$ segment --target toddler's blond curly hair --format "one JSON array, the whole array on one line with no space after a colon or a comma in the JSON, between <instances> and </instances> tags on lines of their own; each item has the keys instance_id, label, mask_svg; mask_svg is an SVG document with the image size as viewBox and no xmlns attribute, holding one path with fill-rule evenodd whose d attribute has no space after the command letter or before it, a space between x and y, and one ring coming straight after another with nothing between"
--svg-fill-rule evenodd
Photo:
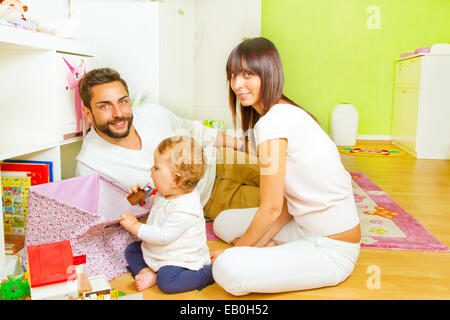
<instances>
[{"instance_id":1,"label":"toddler's blond curly hair","mask_svg":"<svg viewBox=\"0 0 450 320\"><path fill-rule=\"evenodd\" d=\"M171 162L176 169L175 173L179 175L177 182L180 182L180 188L185 191L188 192L192 191L196 186L205 173L207 165L207 160L202 147L191 137L187 136L175 136L173 137L167 138L160 142L157 149L160 154L164 154L170 151L171 153Z\"/></svg>"}]
</instances>

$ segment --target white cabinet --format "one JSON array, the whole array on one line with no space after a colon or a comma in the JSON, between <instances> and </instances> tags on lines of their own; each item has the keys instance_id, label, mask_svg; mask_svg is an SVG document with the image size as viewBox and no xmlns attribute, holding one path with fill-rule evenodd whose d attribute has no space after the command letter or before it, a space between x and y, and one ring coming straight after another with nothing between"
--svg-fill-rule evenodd
<instances>
[{"instance_id":1,"label":"white cabinet","mask_svg":"<svg viewBox=\"0 0 450 320\"><path fill-rule=\"evenodd\" d=\"M393 143L409 153L419 159L450 159L450 54L438 54L431 53L400 59L395 62L395 79L392 133Z\"/></svg>"},{"instance_id":2,"label":"white cabinet","mask_svg":"<svg viewBox=\"0 0 450 320\"><path fill-rule=\"evenodd\" d=\"M3 99L0 103L0 160L10 159L44 160L53 162L53 174L54 180L73 176L75 167L75 159L67 154L72 155L77 153L81 145L81 137L65 139L63 132L67 129L62 120L73 121L70 117L73 95L66 88L65 76L66 72L61 66L62 57L82 59L89 62L90 67L95 64L94 53L75 41L59 38L36 32L12 28L0 25L0 95ZM5 267L8 263L4 253L3 214L0 214L0 277L4 278ZM64 157L67 161L61 162Z\"/></svg>"}]
</instances>

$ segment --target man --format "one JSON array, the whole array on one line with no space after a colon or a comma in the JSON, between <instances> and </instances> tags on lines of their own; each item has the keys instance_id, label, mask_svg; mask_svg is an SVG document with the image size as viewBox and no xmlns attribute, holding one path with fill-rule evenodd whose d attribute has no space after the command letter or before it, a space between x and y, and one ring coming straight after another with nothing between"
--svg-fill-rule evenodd
<instances>
[{"instance_id":1,"label":"man","mask_svg":"<svg viewBox=\"0 0 450 320\"><path fill-rule=\"evenodd\" d=\"M230 158L229 147L238 150L243 148L242 140L224 134L219 130L205 127L198 122L180 118L164 107L154 104L146 104L132 109L127 84L116 71L109 68L93 69L79 81L79 93L84 104L83 111L86 119L92 124L93 128L85 137L81 150L77 157L76 176L97 172L115 181L126 188L139 184L151 183L150 168L153 164L153 154L156 147L163 139L177 135L190 135L205 149L208 160L208 166L204 176L197 185L206 217L213 219L222 211L226 209L254 207L259 206L259 169L257 164L249 164L249 155L235 151ZM237 158L246 160L236 163Z\"/></svg>"}]
</instances>

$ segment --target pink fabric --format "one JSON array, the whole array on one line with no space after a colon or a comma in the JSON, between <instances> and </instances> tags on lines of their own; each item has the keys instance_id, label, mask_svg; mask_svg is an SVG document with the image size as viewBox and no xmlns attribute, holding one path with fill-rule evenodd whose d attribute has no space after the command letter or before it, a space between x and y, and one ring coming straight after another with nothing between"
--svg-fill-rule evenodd
<instances>
[{"instance_id":1,"label":"pink fabric","mask_svg":"<svg viewBox=\"0 0 450 320\"><path fill-rule=\"evenodd\" d=\"M429 53L431 48L430 46L426 46L428 47L424 47L416 49L415 52L416 54L423 53Z\"/></svg>"},{"instance_id":2,"label":"pink fabric","mask_svg":"<svg viewBox=\"0 0 450 320\"><path fill-rule=\"evenodd\" d=\"M28 211L25 246L35 245L66 240L70 240L74 255L80 255L85 254L87 260L83 270L89 277L103 274L110 280L127 272L124 251L128 244L138 239L120 226L107 226L117 222L121 212L130 211L140 219L147 216L151 206L150 202L144 207L130 205L126 199L126 190L112 181L98 174L93 174L60 181L43 185L34 186L29 189Z\"/></svg>"},{"instance_id":3,"label":"pink fabric","mask_svg":"<svg viewBox=\"0 0 450 320\"><path fill-rule=\"evenodd\" d=\"M206 228L207 240L220 240L215 234L213 228L213 221L210 221L206 223Z\"/></svg>"},{"instance_id":4,"label":"pink fabric","mask_svg":"<svg viewBox=\"0 0 450 320\"><path fill-rule=\"evenodd\" d=\"M408 250L435 251L450 252L449 248L441 242L413 217L386 193L361 172L350 172L353 182L353 189L356 203L361 222L362 239L360 247Z\"/></svg>"},{"instance_id":5,"label":"pink fabric","mask_svg":"<svg viewBox=\"0 0 450 320\"><path fill-rule=\"evenodd\" d=\"M88 212L97 212L98 198L100 186L99 183L99 175L86 175L81 179L77 177L56 182L38 185L31 188L35 192L60 201Z\"/></svg>"},{"instance_id":6,"label":"pink fabric","mask_svg":"<svg viewBox=\"0 0 450 320\"><path fill-rule=\"evenodd\" d=\"M407 52L402 54L401 53L400 57L403 58L414 55L416 53L414 52Z\"/></svg>"}]
</instances>

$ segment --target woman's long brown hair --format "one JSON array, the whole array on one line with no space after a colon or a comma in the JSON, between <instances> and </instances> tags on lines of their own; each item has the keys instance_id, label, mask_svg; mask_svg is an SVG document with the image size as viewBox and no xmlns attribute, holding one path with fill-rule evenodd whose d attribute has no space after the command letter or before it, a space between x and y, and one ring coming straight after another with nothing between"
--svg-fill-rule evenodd
<instances>
[{"instance_id":1,"label":"woman's long brown hair","mask_svg":"<svg viewBox=\"0 0 450 320\"><path fill-rule=\"evenodd\" d=\"M247 70L260 77L261 81L260 96L260 103L263 113L261 115L252 107L239 106L242 118L242 128L245 133L248 129L252 129L261 116L267 113L272 106L276 104L281 100L305 110L317 123L318 121L314 116L302 107L298 105L283 94L284 78L283 69L279 52L271 41L262 37L249 39L244 41L234 48L227 61L226 68L227 78L229 85L229 105L232 115L234 127L236 128L237 97L231 87L230 81L232 74L238 74L244 70L243 65L245 62Z\"/></svg>"}]
</instances>

